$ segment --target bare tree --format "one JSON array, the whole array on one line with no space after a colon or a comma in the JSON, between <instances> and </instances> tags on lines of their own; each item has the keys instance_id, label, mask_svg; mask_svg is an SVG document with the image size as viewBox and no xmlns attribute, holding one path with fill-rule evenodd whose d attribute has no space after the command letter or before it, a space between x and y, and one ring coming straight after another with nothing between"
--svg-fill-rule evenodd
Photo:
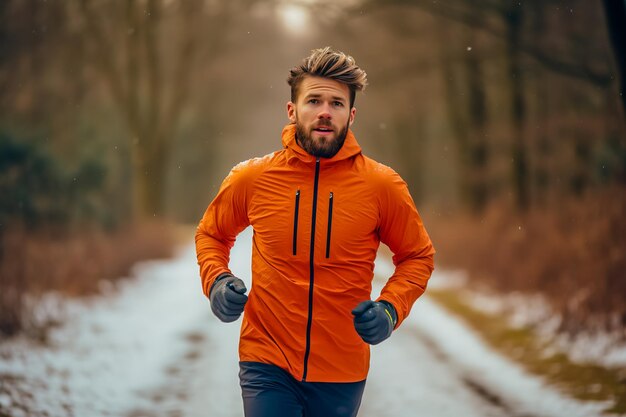
<instances>
[{"instance_id":1,"label":"bare tree","mask_svg":"<svg viewBox=\"0 0 626 417\"><path fill-rule=\"evenodd\" d=\"M374 0L370 0L357 7L361 9L371 10L382 7L394 5L402 5L419 8L427 12L490 34L500 39L505 39L509 36L507 20L511 5L507 2L492 0L469 1L465 0L451 0L443 2L435 2L428 0L389 0L381 2ZM587 82L600 87L605 87L613 83L609 63L603 58L599 66L591 60L581 60L579 56L568 56L558 53L540 44L535 43L524 38L520 38L518 47L521 53L535 60L541 65L555 72ZM556 4L556 0L528 0L527 3ZM523 2L516 5L523 7ZM482 13L475 12L480 9Z\"/></svg>"},{"instance_id":2,"label":"bare tree","mask_svg":"<svg viewBox=\"0 0 626 417\"><path fill-rule=\"evenodd\" d=\"M508 94L510 129L511 180L517 206L523 210L530 205L530 168L528 135L526 131L528 112L528 91L525 72L530 63L557 76L578 80L601 91L610 90L614 84L609 56L606 49L598 47L598 35L582 37L575 24L570 24L571 16L596 15L598 7L588 2L575 2L565 7L561 2L532 0L521 3L486 0L471 2L464 0L452 0L444 2L434 2L426 0L390 0L382 2L370 0L357 7L364 10L372 10L392 6L414 7L439 17L444 21L455 22L472 29L468 32L470 37L474 32L488 34L505 48L503 54L506 77L504 91ZM478 165L472 168L481 171L480 160L489 156L489 148L478 139L486 120L481 110L488 107L481 107L480 65L471 61L472 55L467 55L462 63L469 77L463 79L470 105L468 114L449 101L457 99L448 95L448 111L463 155L472 155ZM537 15L550 15L561 25L540 39L529 31L529 26ZM459 87L451 71L460 71L443 61L442 66L447 92ZM611 17L615 22L623 15L624 1L613 1ZM481 201L483 191L467 184L463 187ZM588 150L576 142L576 153L589 155ZM618 28L614 32L622 45L624 36L620 37ZM529 10L536 12L531 16L527 16ZM472 151L470 142L477 146ZM462 180L468 182L471 178L467 177Z\"/></svg>"},{"instance_id":3,"label":"bare tree","mask_svg":"<svg viewBox=\"0 0 626 417\"><path fill-rule=\"evenodd\" d=\"M190 94L190 81L195 68L213 52L219 41L219 32L228 18L214 14L212 19L204 13L205 2L198 0L167 2L160 0L127 0L123 2L111 1L74 0L74 12L81 18L80 34L85 37L90 60L106 84L127 125L131 147L134 179L134 209L136 216L145 218L163 214L165 182L170 153L180 118ZM208 24L214 32L212 37L202 38L202 28Z\"/></svg>"},{"instance_id":4,"label":"bare tree","mask_svg":"<svg viewBox=\"0 0 626 417\"><path fill-rule=\"evenodd\" d=\"M446 107L458 148L458 164L460 172L459 178L462 198L474 213L480 212L486 204L490 191L490 180L488 174L490 152L487 140L488 107L486 100L486 88L484 83L483 66L480 48L476 47L477 35L472 28L463 28L465 45L459 44L444 25L440 25L438 31L440 42L440 62L446 99Z\"/></svg>"},{"instance_id":5,"label":"bare tree","mask_svg":"<svg viewBox=\"0 0 626 417\"><path fill-rule=\"evenodd\" d=\"M476 143L482 139L477 131L484 127L486 116L485 100L479 64L474 51L461 58L456 51L462 50L461 45L455 42L449 28L444 25L438 25L439 57L443 83L447 116L450 122L451 131L457 144L460 190L461 195L465 203L475 212L480 211L484 203L483 197L487 197L481 191L483 184L477 182L478 178L475 170L482 171L481 167L487 164L487 150L482 144ZM471 40L474 35L471 28L467 34L470 40L469 44L474 44ZM464 89L466 78L470 83L468 87ZM477 124L476 129L472 129L472 124Z\"/></svg>"}]
</instances>

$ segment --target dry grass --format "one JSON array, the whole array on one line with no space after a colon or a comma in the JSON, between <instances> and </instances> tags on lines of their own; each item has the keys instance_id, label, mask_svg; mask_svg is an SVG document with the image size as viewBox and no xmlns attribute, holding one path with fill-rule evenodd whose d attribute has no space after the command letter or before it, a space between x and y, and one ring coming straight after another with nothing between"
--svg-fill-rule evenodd
<instances>
[{"instance_id":1,"label":"dry grass","mask_svg":"<svg viewBox=\"0 0 626 417\"><path fill-rule=\"evenodd\" d=\"M464 216L452 218L433 217L428 219L428 227L438 252L437 257L444 265L464 268L469 271L472 283L477 286L483 284L500 291L539 292L546 296L556 310L561 313L563 330L571 332L592 328L623 329L626 325L626 219L626 193L620 187L564 202L550 209L536 209L519 215L503 204L494 204L479 218Z\"/></svg>"},{"instance_id":2,"label":"dry grass","mask_svg":"<svg viewBox=\"0 0 626 417\"><path fill-rule=\"evenodd\" d=\"M145 224L106 234L99 230L82 230L80 234L76 233L59 232L51 230L33 232L19 228L7 229L2 237L0 263L0 286L2 290L0 297L0 336L9 336L19 332L30 323L31 311L27 311L25 300L26 295L36 298L49 291L54 291L71 296L78 296L98 293L102 280L113 281L127 276L133 264L141 260L170 256L176 242L171 226L160 224Z\"/></svg>"}]
</instances>

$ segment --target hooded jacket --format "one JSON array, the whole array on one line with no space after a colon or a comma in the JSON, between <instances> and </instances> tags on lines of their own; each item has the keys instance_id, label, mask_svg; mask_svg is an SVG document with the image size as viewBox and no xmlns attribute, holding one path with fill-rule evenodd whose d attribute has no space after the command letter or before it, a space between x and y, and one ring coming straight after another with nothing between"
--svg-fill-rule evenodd
<instances>
[{"instance_id":1,"label":"hooded jacket","mask_svg":"<svg viewBox=\"0 0 626 417\"><path fill-rule=\"evenodd\" d=\"M362 341L354 328L351 310L371 295L374 261L381 241L393 252L394 273L383 288L379 300L390 301L397 313L396 329L407 316L415 300L424 292L433 268L434 249L404 181L390 168L363 155L350 129L342 147L333 158L316 158L302 149L295 140L295 125L291 124L282 129L283 150L238 164L225 179L217 195L207 209L197 229L196 246L204 294L208 297L212 284L219 275L229 272L229 254L237 235L250 224L253 228L252 267L252 286L244 312L239 347L240 360L273 364L287 371L297 380L312 382L356 382L366 379L369 367L369 345Z\"/></svg>"}]
</instances>

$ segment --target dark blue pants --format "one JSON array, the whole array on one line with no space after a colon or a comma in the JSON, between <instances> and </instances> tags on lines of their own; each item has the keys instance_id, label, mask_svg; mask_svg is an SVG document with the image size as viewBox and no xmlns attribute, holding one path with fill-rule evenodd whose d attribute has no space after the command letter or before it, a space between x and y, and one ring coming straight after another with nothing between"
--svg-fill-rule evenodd
<instances>
[{"instance_id":1,"label":"dark blue pants","mask_svg":"<svg viewBox=\"0 0 626 417\"><path fill-rule=\"evenodd\" d=\"M254 362L240 362L240 370L239 374L243 400L245 417L356 417L360 404L366 381L351 383L336 383L302 382L295 379L287 372L277 366Z\"/></svg>"}]
</instances>

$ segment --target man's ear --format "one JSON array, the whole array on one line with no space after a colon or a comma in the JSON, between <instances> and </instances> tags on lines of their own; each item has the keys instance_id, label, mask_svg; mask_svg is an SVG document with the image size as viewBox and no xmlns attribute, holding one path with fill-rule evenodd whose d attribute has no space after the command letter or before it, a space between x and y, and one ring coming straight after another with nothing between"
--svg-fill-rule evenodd
<instances>
[{"instance_id":1,"label":"man's ear","mask_svg":"<svg viewBox=\"0 0 626 417\"><path fill-rule=\"evenodd\" d=\"M351 126L354 122L356 114L356 108L354 107L353 106L350 112L349 121L349 126Z\"/></svg>"},{"instance_id":2,"label":"man's ear","mask_svg":"<svg viewBox=\"0 0 626 417\"><path fill-rule=\"evenodd\" d=\"M296 107L294 103L290 101L287 104L287 115L291 123L296 123Z\"/></svg>"}]
</instances>

